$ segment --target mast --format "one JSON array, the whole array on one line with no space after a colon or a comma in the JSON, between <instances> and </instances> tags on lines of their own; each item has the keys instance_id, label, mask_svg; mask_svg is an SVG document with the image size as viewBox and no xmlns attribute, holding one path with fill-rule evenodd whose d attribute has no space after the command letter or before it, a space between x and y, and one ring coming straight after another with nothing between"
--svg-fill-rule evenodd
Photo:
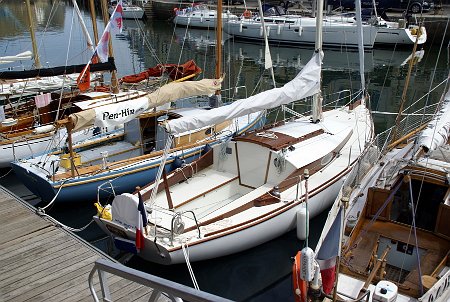
<instances>
[{"instance_id":1,"label":"mast","mask_svg":"<svg viewBox=\"0 0 450 302\"><path fill-rule=\"evenodd\" d=\"M316 31L315 52L322 52L322 38L323 16L323 12L324 0L317 0L316 26ZM322 97L320 89L319 92L313 98L312 115L312 122L315 123L319 122L322 118ZM321 77L320 75L320 88L321 86Z\"/></svg>"},{"instance_id":2,"label":"mast","mask_svg":"<svg viewBox=\"0 0 450 302\"><path fill-rule=\"evenodd\" d=\"M36 40L35 35L33 24L33 19L31 9L30 0L26 0L27 11L29 23L29 26L31 37L33 51L35 64L35 68L40 69L41 67Z\"/></svg>"},{"instance_id":3,"label":"mast","mask_svg":"<svg viewBox=\"0 0 450 302\"><path fill-rule=\"evenodd\" d=\"M118 93L119 91L118 86L118 82L115 69L113 70L111 74L111 82L112 92L114 93ZM108 24L109 20L109 15L107 9L107 5L106 0L102 0L101 2L103 18L105 26ZM113 39L109 39L108 48L110 58L111 57L113 57L112 40Z\"/></svg>"},{"instance_id":4,"label":"mast","mask_svg":"<svg viewBox=\"0 0 450 302\"><path fill-rule=\"evenodd\" d=\"M95 9L94 0L89 0L90 12L92 23L94 35L94 39L95 45L98 45L99 40L98 36L98 32L96 20L96 14Z\"/></svg>"},{"instance_id":5,"label":"mast","mask_svg":"<svg viewBox=\"0 0 450 302\"><path fill-rule=\"evenodd\" d=\"M265 44L265 56L264 60L265 64L265 69L269 69L270 68L271 75L273 83L273 86L276 87L276 83L273 68L271 56L269 48L268 39L266 30L265 25L264 15L262 9L262 5L261 0L258 0L258 6L261 23L262 29L263 29L263 33Z\"/></svg>"},{"instance_id":6,"label":"mast","mask_svg":"<svg viewBox=\"0 0 450 302\"><path fill-rule=\"evenodd\" d=\"M221 77L222 72L221 68L222 56L222 6L222 0L218 0L217 5L217 9L216 16L217 14L216 23L216 55L215 76L217 79ZM210 98L210 107L217 107L221 105L221 90L216 90L215 95Z\"/></svg>"}]
</instances>

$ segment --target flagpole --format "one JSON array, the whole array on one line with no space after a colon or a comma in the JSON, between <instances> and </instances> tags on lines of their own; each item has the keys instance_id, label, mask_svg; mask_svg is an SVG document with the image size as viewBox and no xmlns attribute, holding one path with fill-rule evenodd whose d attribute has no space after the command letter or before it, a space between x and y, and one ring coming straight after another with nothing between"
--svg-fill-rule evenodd
<instances>
[{"instance_id":1,"label":"flagpole","mask_svg":"<svg viewBox=\"0 0 450 302\"><path fill-rule=\"evenodd\" d=\"M116 77L116 72L114 69L111 74L111 83L112 91L113 93L117 93L119 92L117 76ZM109 15L107 9L107 5L106 0L102 0L101 3L103 18L106 27L109 21ZM112 40L110 37L108 44L108 48L109 56L112 57L114 56L113 51L112 44Z\"/></svg>"},{"instance_id":2,"label":"flagpole","mask_svg":"<svg viewBox=\"0 0 450 302\"><path fill-rule=\"evenodd\" d=\"M337 297L337 291L338 283L340 268L340 256L342 245L341 247L342 242L343 234L345 230L345 224L344 226L345 219L344 219L346 214L345 211L348 206L349 201L348 197L342 197L341 200L341 205L343 213L342 213L340 234L339 239L339 246L338 255L336 258L336 275L335 284L333 292L333 301L336 301Z\"/></svg>"}]
</instances>

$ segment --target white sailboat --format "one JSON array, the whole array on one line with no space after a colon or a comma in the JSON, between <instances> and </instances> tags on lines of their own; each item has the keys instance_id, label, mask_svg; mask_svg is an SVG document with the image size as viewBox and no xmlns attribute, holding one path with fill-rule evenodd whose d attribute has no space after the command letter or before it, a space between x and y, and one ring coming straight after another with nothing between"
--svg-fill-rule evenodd
<instances>
[{"instance_id":1,"label":"white sailboat","mask_svg":"<svg viewBox=\"0 0 450 302\"><path fill-rule=\"evenodd\" d=\"M284 85L212 110L205 114L168 121L165 128L174 135L262 110L273 108L314 96L316 106L312 116L300 115L285 108L294 118L236 137L212 148L199 160L167 175L132 194L124 194L116 196L109 216L106 209L93 218L105 232L113 237L119 247L133 251L143 259L164 264L170 264L209 259L235 253L264 243L304 223L306 198L309 204L308 213L312 218L332 203L345 177L371 137L373 132L371 115L363 100L321 113L320 86L322 55L320 29L318 32L316 49L310 61L294 79ZM306 183L310 192L309 196L304 195ZM318 17L318 29L323 24Z\"/></svg>"},{"instance_id":2,"label":"white sailboat","mask_svg":"<svg viewBox=\"0 0 450 302\"><path fill-rule=\"evenodd\" d=\"M268 40L272 43L276 43L300 45L314 45L316 37L316 17L307 17L296 15L274 13L272 16L267 10L261 18L262 12L257 16L235 20L230 20L224 28L227 33L239 39L256 40L261 40L264 38L263 33L263 21ZM338 22L331 22L327 18L321 19L323 23L322 25L323 46L328 47L358 48L358 30L356 24L352 23ZM378 32L378 28L368 25L363 25L363 45L365 49L372 49Z\"/></svg>"},{"instance_id":3,"label":"white sailboat","mask_svg":"<svg viewBox=\"0 0 450 302\"><path fill-rule=\"evenodd\" d=\"M175 16L173 19L173 23L177 26L188 26L192 28L215 28L217 23L218 13L216 9L210 9L207 5L203 4L198 4L182 9L174 8ZM227 10L227 11L221 13L222 20L222 24L224 24L230 20L238 20L239 17Z\"/></svg>"}]
</instances>

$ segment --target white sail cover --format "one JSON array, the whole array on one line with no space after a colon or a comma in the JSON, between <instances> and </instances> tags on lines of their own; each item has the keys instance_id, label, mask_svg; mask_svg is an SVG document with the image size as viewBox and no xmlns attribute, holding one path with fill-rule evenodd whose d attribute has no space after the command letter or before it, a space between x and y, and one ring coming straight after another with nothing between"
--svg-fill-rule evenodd
<instances>
[{"instance_id":1,"label":"white sail cover","mask_svg":"<svg viewBox=\"0 0 450 302\"><path fill-rule=\"evenodd\" d=\"M425 149L426 152L433 151L438 147L446 144L449 138L450 134L450 90L445 94L445 99L441 108L434 119L430 122L425 130L421 134L419 138L419 146Z\"/></svg>"},{"instance_id":2,"label":"white sail cover","mask_svg":"<svg viewBox=\"0 0 450 302\"><path fill-rule=\"evenodd\" d=\"M294 79L287 83L282 87L269 90L255 95L245 99L241 99L234 102L232 104L209 110L203 114L195 116L188 116L168 121L165 126L168 131L173 134L177 134L211 125L218 124L238 117L287 104L313 95L319 92L320 86L320 81L321 65L323 57L323 52L313 54L312 58Z\"/></svg>"},{"instance_id":3,"label":"white sail cover","mask_svg":"<svg viewBox=\"0 0 450 302\"><path fill-rule=\"evenodd\" d=\"M73 125L73 131L84 129L94 125L102 127L110 127L117 126L132 120L142 113L147 110L170 102L181 98L199 95L211 95L217 90L221 89L221 85L222 79L204 79L199 81L172 82L161 87L155 91L143 97L107 105L101 106L76 113L70 115Z\"/></svg>"}]
</instances>

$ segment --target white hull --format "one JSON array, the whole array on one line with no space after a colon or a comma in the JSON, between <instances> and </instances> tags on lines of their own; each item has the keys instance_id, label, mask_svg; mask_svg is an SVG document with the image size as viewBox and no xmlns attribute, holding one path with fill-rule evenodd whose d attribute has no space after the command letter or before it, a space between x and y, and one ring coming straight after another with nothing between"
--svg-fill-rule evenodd
<instances>
[{"instance_id":1,"label":"white hull","mask_svg":"<svg viewBox=\"0 0 450 302\"><path fill-rule=\"evenodd\" d=\"M269 42L275 43L315 45L316 31L315 18L295 17L285 17L281 19L279 18L273 18L273 22L269 22L265 20L266 31ZM329 47L347 47L358 48L357 26L352 24L340 24L336 22L324 22L323 31L323 45ZM224 28L224 31L239 38L254 40L263 40L263 32L261 22L255 19L245 19L247 20L229 21ZM371 26L365 25L363 28L363 44L365 49L369 49L373 48L378 29ZM278 19L282 20L281 23Z\"/></svg>"},{"instance_id":2,"label":"white hull","mask_svg":"<svg viewBox=\"0 0 450 302\"><path fill-rule=\"evenodd\" d=\"M239 211L244 206L264 196L273 189L274 185L308 162L314 162L322 157L319 153L334 149L342 141L346 142L340 150L340 156L335 158L329 163L324 163L324 167L309 178L309 195L308 210L312 218L331 205L342 184L342 180L352 167L348 164L353 162L364 148L364 141L371 129L370 115L362 105L352 113L339 110L333 110L325 112L324 128L336 130L333 142L323 136L319 135L306 143L297 145L291 155L286 156L287 162L286 169L279 174L274 166L265 172L266 164L265 149L245 142L230 143L228 147L232 150L239 149L238 155L232 154L223 158L220 145L214 147L214 163L212 167L201 171L187 181L170 187L173 202L180 202L177 211L184 212L185 228L191 229L175 239L171 247L169 233L172 216L159 209L167 204L165 193L161 191L156 197L156 220L159 225L156 246L153 240L154 228L150 228L144 247L137 255L149 261L165 264L182 263L186 261L179 241L186 241L190 261L199 261L231 254L251 248L275 238L295 228L297 224L297 211L305 206L304 199L304 180L300 182L297 192L297 185L292 185L281 193L280 197L282 201L261 206L255 206ZM95 217L96 222L107 233L111 234L110 229L115 229L119 232L125 232L128 239L135 239L135 229L128 229L117 223ZM299 128L301 133L307 129L318 129L317 124L310 124L307 118L272 130L289 132ZM202 222L214 220L211 224L203 224L200 228L201 236L200 240L193 220L188 218L190 211L194 211L198 220ZM239 212L217 221L214 217L226 216L234 211ZM320 152L304 149L310 147L313 143ZM260 179L267 173L269 178L266 182ZM196 201L190 196L200 196ZM354 127L358 127L359 131L352 131ZM239 157L239 168L235 156ZM235 176L239 170L239 180ZM184 203L180 198L190 201ZM155 219L150 215L150 222ZM298 194L299 200L295 201Z\"/></svg>"},{"instance_id":3,"label":"white hull","mask_svg":"<svg viewBox=\"0 0 450 302\"><path fill-rule=\"evenodd\" d=\"M186 26L200 28L215 28L217 21L217 12L214 10L210 10L206 8L202 8L196 9L192 10L187 10L177 11L177 13L173 20L173 23L178 26ZM228 12L222 12L222 25L224 26L228 21L233 20L237 20L238 18L237 16Z\"/></svg>"},{"instance_id":4,"label":"white hull","mask_svg":"<svg viewBox=\"0 0 450 302\"><path fill-rule=\"evenodd\" d=\"M424 44L427 40L427 34L426 29L424 26L410 25L408 27L402 22L394 22L386 21L379 17L375 24L371 24L372 20L369 21L368 25L377 28L378 32L376 36L375 43L381 46L384 45L388 46L392 44L397 45L414 45L417 38L417 33L419 36L417 44L420 45ZM346 14L342 15L332 15L324 17L331 22L334 22L340 24L357 24L353 14Z\"/></svg>"},{"instance_id":5,"label":"white hull","mask_svg":"<svg viewBox=\"0 0 450 302\"><path fill-rule=\"evenodd\" d=\"M375 42L377 44L383 45L390 44L414 45L416 38L417 37L411 33L416 32L418 27L416 26L411 26L408 28L389 28L379 27L378 33ZM418 40L418 45L421 45L425 43L427 39L427 35L425 27L421 27L421 34Z\"/></svg>"}]
</instances>

